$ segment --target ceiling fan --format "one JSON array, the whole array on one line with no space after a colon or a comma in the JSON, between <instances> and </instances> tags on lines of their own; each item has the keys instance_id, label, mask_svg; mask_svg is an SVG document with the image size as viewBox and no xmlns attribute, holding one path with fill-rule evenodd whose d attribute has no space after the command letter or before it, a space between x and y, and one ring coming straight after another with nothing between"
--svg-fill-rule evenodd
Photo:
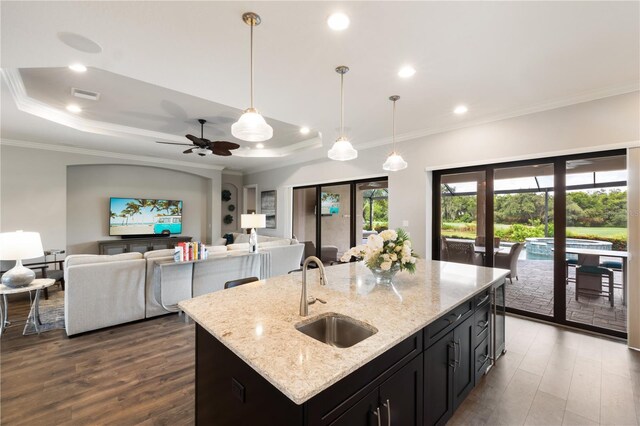
<instances>
[{"instance_id":1,"label":"ceiling fan","mask_svg":"<svg viewBox=\"0 0 640 426\"><path fill-rule=\"evenodd\" d=\"M197 119L201 126L201 136L197 137L190 134L185 135L192 142L191 144L185 143L164 142L156 141L158 143L163 144L187 146L192 147L182 152L185 154L195 153L202 157L212 153L219 156L232 156L231 150L239 149L240 145L236 143L225 141L211 141L203 137L203 128L206 121L205 119Z\"/></svg>"}]
</instances>

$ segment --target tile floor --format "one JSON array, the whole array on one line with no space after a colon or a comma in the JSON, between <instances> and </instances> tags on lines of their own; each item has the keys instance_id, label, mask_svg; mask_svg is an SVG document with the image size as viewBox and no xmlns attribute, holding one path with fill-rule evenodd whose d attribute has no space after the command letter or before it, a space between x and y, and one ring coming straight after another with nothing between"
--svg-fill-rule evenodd
<instances>
[{"instance_id":1,"label":"tile floor","mask_svg":"<svg viewBox=\"0 0 640 426\"><path fill-rule=\"evenodd\" d=\"M506 342L507 352L497 363L494 369L487 374L459 408L448 424L456 425L638 425L640 421L640 352L629 350L624 342L611 340L517 317L508 316Z\"/></svg>"}]
</instances>

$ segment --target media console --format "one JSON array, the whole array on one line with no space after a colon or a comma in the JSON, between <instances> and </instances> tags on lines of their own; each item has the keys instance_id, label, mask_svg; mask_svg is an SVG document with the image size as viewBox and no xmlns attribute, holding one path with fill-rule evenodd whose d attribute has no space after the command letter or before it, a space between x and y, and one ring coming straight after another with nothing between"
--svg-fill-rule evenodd
<instances>
[{"instance_id":1,"label":"media console","mask_svg":"<svg viewBox=\"0 0 640 426\"><path fill-rule=\"evenodd\" d=\"M152 237L130 238L114 240L106 240L98 241L99 255L111 255L123 253L134 252L144 253L148 251L174 248L176 244L183 242L191 242L192 237L188 236L178 236L174 237Z\"/></svg>"}]
</instances>

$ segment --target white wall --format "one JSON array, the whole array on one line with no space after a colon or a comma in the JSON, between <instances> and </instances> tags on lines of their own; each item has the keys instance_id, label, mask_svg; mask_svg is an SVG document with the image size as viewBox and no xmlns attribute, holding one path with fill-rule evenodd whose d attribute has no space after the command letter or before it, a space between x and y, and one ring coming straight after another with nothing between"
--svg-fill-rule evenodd
<instances>
[{"instance_id":1,"label":"white wall","mask_svg":"<svg viewBox=\"0 0 640 426\"><path fill-rule=\"evenodd\" d=\"M67 167L67 254L86 253L98 253L97 240L117 239L121 237L109 237L109 197L183 200L183 226L182 235L190 236L197 240L207 240L207 209L211 195L208 191L207 178L183 172L159 168L133 165L76 165Z\"/></svg>"},{"instance_id":2,"label":"white wall","mask_svg":"<svg viewBox=\"0 0 640 426\"><path fill-rule=\"evenodd\" d=\"M431 237L431 175L425 170L430 170L469 165L484 164L581 152L588 152L640 145L639 115L640 91L603 99L428 136L400 143L398 149L409 163L408 169L389 174L389 203L390 227L401 227L404 220L410 224L404 227L410 232L416 249L420 255L430 257ZM325 161L296 165L245 175L244 184L258 184L258 191L278 189L278 216L284 216L284 188L300 185L386 175L381 167L388 152L388 145L360 151L358 159L349 162ZM272 235L284 235L286 231L279 219L277 230L261 230Z\"/></svg>"},{"instance_id":3,"label":"white wall","mask_svg":"<svg viewBox=\"0 0 640 426\"><path fill-rule=\"evenodd\" d=\"M116 158L80 153L34 148L27 142L24 147L16 146L16 141L3 141L0 145L0 232L22 229L41 232L44 248L67 248L67 235L73 233L72 224L67 227L67 166L95 164L122 164L136 166L158 167L157 163ZM219 170L195 168L166 164L161 169L176 170L206 178L207 192L212 195L206 201L206 241L220 236L220 197L221 175Z\"/></svg>"},{"instance_id":4,"label":"white wall","mask_svg":"<svg viewBox=\"0 0 640 426\"><path fill-rule=\"evenodd\" d=\"M628 251L629 255L628 264L628 301L628 316L627 320L628 328L628 345L635 349L640 350L640 285L640 237L640 148L628 149L627 161L628 177L628 235L630 236L628 244ZM631 238L631 236L636 236L636 238Z\"/></svg>"}]
</instances>

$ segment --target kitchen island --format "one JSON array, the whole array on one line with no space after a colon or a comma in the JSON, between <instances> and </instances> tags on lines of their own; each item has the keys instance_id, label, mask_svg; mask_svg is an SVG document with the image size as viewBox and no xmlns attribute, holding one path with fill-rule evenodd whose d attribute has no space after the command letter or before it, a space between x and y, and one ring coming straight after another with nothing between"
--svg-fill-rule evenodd
<instances>
[{"instance_id":1,"label":"kitchen island","mask_svg":"<svg viewBox=\"0 0 640 426\"><path fill-rule=\"evenodd\" d=\"M504 322L492 320L492 316L504 299L504 282L508 271L446 262L418 261L416 274L398 273L393 287L377 286L371 272L360 262L333 266L326 269L328 285L320 286L318 269L307 272L308 294L327 302L310 305L308 318L299 316L301 273L276 277L184 301L179 305L196 323L196 423L201 424L307 424L399 424L437 424L445 422L504 348ZM336 313L366 324L375 334L350 347L338 348L314 339L297 329L328 313Z\"/></svg>"}]
</instances>

